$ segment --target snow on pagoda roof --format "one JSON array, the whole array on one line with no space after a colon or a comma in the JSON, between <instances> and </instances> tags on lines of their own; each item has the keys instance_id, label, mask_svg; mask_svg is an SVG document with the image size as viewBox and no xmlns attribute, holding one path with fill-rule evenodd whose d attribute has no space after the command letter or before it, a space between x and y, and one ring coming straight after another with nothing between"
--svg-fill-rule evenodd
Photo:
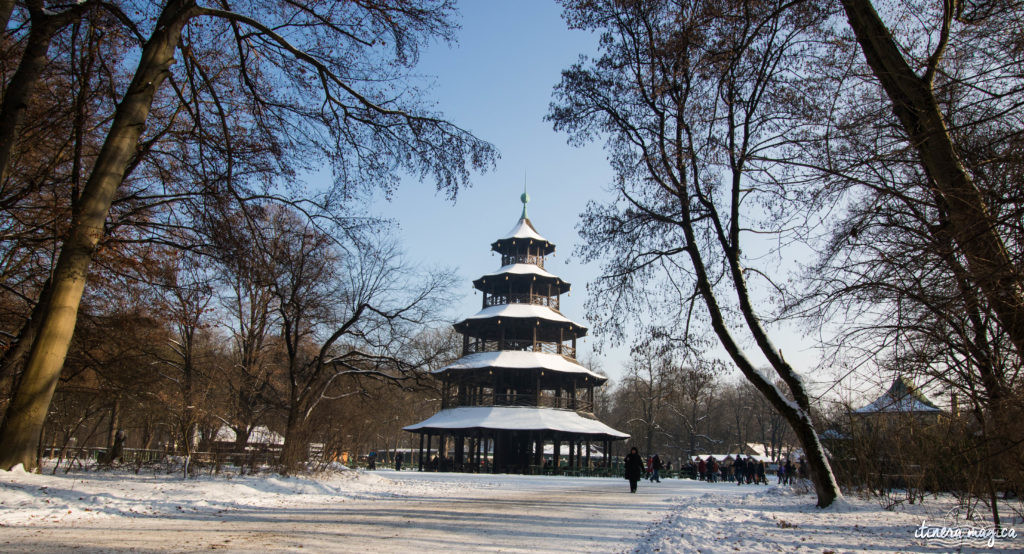
<instances>
[{"instance_id":1,"label":"snow on pagoda roof","mask_svg":"<svg viewBox=\"0 0 1024 554\"><path fill-rule=\"evenodd\" d=\"M517 263L513 264L502 266L497 272L484 275L483 278L492 277L496 277L507 274L528 275L534 275L556 279L558 277L548 272L536 265L523 263Z\"/></svg>"},{"instance_id":2,"label":"snow on pagoda roof","mask_svg":"<svg viewBox=\"0 0 1024 554\"><path fill-rule=\"evenodd\" d=\"M563 323L568 323L583 328L583 326L576 323L548 307L531 304L504 304L502 305L490 306L467 318L463 322L476 319L482 319L498 317L517 318L536 318Z\"/></svg>"},{"instance_id":3,"label":"snow on pagoda roof","mask_svg":"<svg viewBox=\"0 0 1024 554\"><path fill-rule=\"evenodd\" d=\"M573 411L549 408L514 406L494 406L492 407L461 407L444 410L419 423L405 427L406 431L464 429L484 429L522 431L554 431L590 435L607 436L612 438L625 439L631 436L614 429L597 420L586 418Z\"/></svg>"},{"instance_id":4,"label":"snow on pagoda roof","mask_svg":"<svg viewBox=\"0 0 1024 554\"><path fill-rule=\"evenodd\" d=\"M528 218L522 217L507 235L499 240L524 239L532 239L538 241L551 243L547 239L541 236L534 228Z\"/></svg>"},{"instance_id":5,"label":"snow on pagoda roof","mask_svg":"<svg viewBox=\"0 0 1024 554\"><path fill-rule=\"evenodd\" d=\"M854 411L854 413L864 414L875 413L915 413L940 413L942 410L902 376L898 376L894 381L889 390L873 402L861 408Z\"/></svg>"},{"instance_id":6,"label":"snow on pagoda roof","mask_svg":"<svg viewBox=\"0 0 1024 554\"><path fill-rule=\"evenodd\" d=\"M608 378L595 373L580 364L573 362L558 354L528 351L496 351L475 353L464 356L453 363L434 371L434 373L440 373L450 370L465 370L492 367L514 369L540 369L558 372L584 374L603 382Z\"/></svg>"}]
</instances>

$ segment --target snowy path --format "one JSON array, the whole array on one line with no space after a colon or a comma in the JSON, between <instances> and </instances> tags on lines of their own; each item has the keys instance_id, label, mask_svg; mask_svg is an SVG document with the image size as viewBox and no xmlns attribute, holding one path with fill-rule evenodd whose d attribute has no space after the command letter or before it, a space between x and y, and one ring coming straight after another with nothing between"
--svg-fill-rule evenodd
<instances>
[{"instance_id":1,"label":"snowy path","mask_svg":"<svg viewBox=\"0 0 1024 554\"><path fill-rule=\"evenodd\" d=\"M186 480L164 473L134 475L123 471L82 472L56 476L0 471L0 552L61 552L75 550L94 552L188 552L218 550L237 552L623 552L699 552L706 554L745 552L875 552L1024 551L1024 529L1016 518L1005 522L1021 531L1021 535L999 540L990 551L983 540L942 540L914 536L921 525L965 525L964 520L948 520L956 499L946 496L888 511L875 499L846 498L827 510L815 509L813 495L799 495L790 487L738 486L669 479L660 484L642 483L638 494L629 494L626 481L617 479L455 474L335 471L312 478L284 478L277 475L203 477Z\"/></svg>"},{"instance_id":2,"label":"snowy path","mask_svg":"<svg viewBox=\"0 0 1024 554\"><path fill-rule=\"evenodd\" d=\"M272 507L266 501L255 507L208 502L200 510L188 505L167 514L164 505L151 506L151 515L143 509L134 517L57 518L32 521L31 526L8 522L0 531L0 551L48 551L80 548L90 551L136 550L141 551L193 551L198 550L359 551L612 552L631 548L650 522L663 519L671 505L670 499L694 494L692 483L665 480L662 484L642 484L638 494L629 494L627 482L617 479L432 474L381 472L367 479L371 482L352 494L353 486L346 486L344 495L294 494Z\"/></svg>"}]
</instances>

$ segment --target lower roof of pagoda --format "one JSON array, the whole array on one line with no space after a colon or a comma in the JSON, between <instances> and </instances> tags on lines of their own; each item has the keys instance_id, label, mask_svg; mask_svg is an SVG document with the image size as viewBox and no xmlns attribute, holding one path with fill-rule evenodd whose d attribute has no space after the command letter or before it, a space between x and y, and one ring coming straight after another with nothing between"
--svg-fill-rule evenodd
<instances>
[{"instance_id":1,"label":"lower roof of pagoda","mask_svg":"<svg viewBox=\"0 0 1024 554\"><path fill-rule=\"evenodd\" d=\"M606 381L607 377L593 372L581 365L559 354L528 351L495 351L469 354L448 365L434 371L435 375L448 372L480 370L485 369L536 370L549 371L559 373L584 375L594 379L598 385Z\"/></svg>"},{"instance_id":2,"label":"lower roof of pagoda","mask_svg":"<svg viewBox=\"0 0 1024 554\"><path fill-rule=\"evenodd\" d=\"M490 407L460 407L443 410L431 417L419 423L405 427L403 430L417 432L467 430L492 430L550 432L592 436L596 438L606 438L616 440L630 438L628 434L620 432L597 420L584 417L575 411L551 408L516 406L492 406Z\"/></svg>"},{"instance_id":3,"label":"lower roof of pagoda","mask_svg":"<svg viewBox=\"0 0 1024 554\"><path fill-rule=\"evenodd\" d=\"M569 325L575 329L577 338L586 335L587 328L576 323L549 307L532 304L522 304L514 303L487 307L475 314L453 325L457 331L462 331L472 324L478 324L485 321L506 319L533 320L541 320L557 324Z\"/></svg>"},{"instance_id":4,"label":"lower roof of pagoda","mask_svg":"<svg viewBox=\"0 0 1024 554\"><path fill-rule=\"evenodd\" d=\"M528 263L516 263L503 266L497 271L483 276L473 282L474 288L484 291L489 291L502 286L507 282L509 278L525 281L539 278L540 282L553 284L557 292L561 294L569 291L571 287L570 283L564 281L534 264Z\"/></svg>"}]
</instances>

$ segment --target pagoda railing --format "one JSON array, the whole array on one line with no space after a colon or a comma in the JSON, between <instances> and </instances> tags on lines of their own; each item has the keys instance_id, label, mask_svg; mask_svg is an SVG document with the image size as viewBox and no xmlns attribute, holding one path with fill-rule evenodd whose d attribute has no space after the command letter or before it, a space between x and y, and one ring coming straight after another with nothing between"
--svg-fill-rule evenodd
<instances>
[{"instance_id":1,"label":"pagoda railing","mask_svg":"<svg viewBox=\"0 0 1024 554\"><path fill-rule=\"evenodd\" d=\"M544 268L544 256L529 254L511 254L511 255L502 255L502 266L520 263L525 263L537 265L539 267Z\"/></svg>"},{"instance_id":2,"label":"pagoda railing","mask_svg":"<svg viewBox=\"0 0 1024 554\"><path fill-rule=\"evenodd\" d=\"M480 397L459 399L456 394L450 394L445 405L449 407L470 406L481 406L485 407L500 406L522 406L556 408L587 412L593 412L593 404L582 397L574 400L568 396L557 397L553 396L541 396L539 404L536 394L531 393L526 394L486 394Z\"/></svg>"},{"instance_id":3,"label":"pagoda railing","mask_svg":"<svg viewBox=\"0 0 1024 554\"><path fill-rule=\"evenodd\" d=\"M557 342L507 339L503 341L495 340L475 340L469 341L465 349L464 354L509 350L514 351L528 351L558 354L572 358L576 357L576 349L570 345Z\"/></svg>"},{"instance_id":4,"label":"pagoda railing","mask_svg":"<svg viewBox=\"0 0 1024 554\"><path fill-rule=\"evenodd\" d=\"M530 304L550 307L556 310L560 309L560 301L559 296L549 296L537 294L522 293L520 294L490 294L486 296L484 303L485 307L500 305L515 304Z\"/></svg>"}]
</instances>

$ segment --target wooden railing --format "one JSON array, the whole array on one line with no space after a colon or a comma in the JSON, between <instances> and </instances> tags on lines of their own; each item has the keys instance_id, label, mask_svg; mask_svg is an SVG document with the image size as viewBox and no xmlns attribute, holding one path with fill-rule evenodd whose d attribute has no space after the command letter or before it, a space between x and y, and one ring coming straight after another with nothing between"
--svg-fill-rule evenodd
<instances>
[{"instance_id":1,"label":"wooden railing","mask_svg":"<svg viewBox=\"0 0 1024 554\"><path fill-rule=\"evenodd\" d=\"M537 265L539 267L544 268L544 256L529 254L515 254L511 255L502 255L502 266L520 263L525 263Z\"/></svg>"},{"instance_id":2,"label":"wooden railing","mask_svg":"<svg viewBox=\"0 0 1024 554\"><path fill-rule=\"evenodd\" d=\"M576 349L570 345L556 342L506 339L502 341L494 340L472 340L467 343L463 355L475 353L502 351L506 350L513 351L528 351L558 354L574 359L576 355Z\"/></svg>"},{"instance_id":3,"label":"wooden railing","mask_svg":"<svg viewBox=\"0 0 1024 554\"><path fill-rule=\"evenodd\" d=\"M559 296L549 296L537 294L521 293L523 294L490 294L485 296L484 305L486 307L499 305L518 304L530 304L550 307L556 310L560 309L560 301Z\"/></svg>"},{"instance_id":4,"label":"wooden railing","mask_svg":"<svg viewBox=\"0 0 1024 554\"><path fill-rule=\"evenodd\" d=\"M574 403L572 398L568 396L557 397L553 396L540 396L539 403L536 394L484 394L475 398L465 397L461 399L453 392L444 404L448 407L471 406L534 406L565 409L586 412L593 412L593 405L585 398L577 398Z\"/></svg>"}]
</instances>

